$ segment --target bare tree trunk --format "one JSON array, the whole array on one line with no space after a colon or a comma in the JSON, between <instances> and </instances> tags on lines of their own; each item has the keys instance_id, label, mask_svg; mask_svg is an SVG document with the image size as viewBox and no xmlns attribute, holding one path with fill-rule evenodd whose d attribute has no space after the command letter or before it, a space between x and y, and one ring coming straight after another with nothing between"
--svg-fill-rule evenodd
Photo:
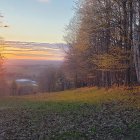
<instances>
[{"instance_id":1,"label":"bare tree trunk","mask_svg":"<svg viewBox=\"0 0 140 140\"><path fill-rule=\"evenodd\" d=\"M135 4L135 9L136 9L136 11L135 11L135 15L134 15L134 27L135 27L135 31L134 31L134 45L133 45L133 53L134 53L134 63L135 63L135 70L136 70L137 80L138 80L138 82L140 83L140 9L139 8L140 8L140 2L139 2ZM137 13L138 13L138 17L139 17L139 22L137 26L137 19L136 19L137 18ZM138 12L137 12L137 9L138 9ZM138 6L138 8L136 8Z\"/></svg>"}]
</instances>

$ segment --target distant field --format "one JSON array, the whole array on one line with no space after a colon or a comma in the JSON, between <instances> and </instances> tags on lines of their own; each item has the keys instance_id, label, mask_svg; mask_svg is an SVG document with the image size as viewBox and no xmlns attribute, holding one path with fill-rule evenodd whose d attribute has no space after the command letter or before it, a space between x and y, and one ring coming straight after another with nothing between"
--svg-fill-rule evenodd
<instances>
[{"instance_id":1,"label":"distant field","mask_svg":"<svg viewBox=\"0 0 140 140\"><path fill-rule=\"evenodd\" d=\"M14 59L9 59L5 61L4 66L6 74L6 77L7 81L11 81L10 82L16 79L25 78L36 78L33 80L37 80L36 77L39 77L42 72L46 71L47 68L51 66L58 67L62 64L62 61L55 61L47 60L49 61L45 60L47 61L39 60L32 60L20 59L22 60Z\"/></svg>"},{"instance_id":2,"label":"distant field","mask_svg":"<svg viewBox=\"0 0 140 140\"><path fill-rule=\"evenodd\" d=\"M18 97L6 97L0 98L0 139L22 139L29 140L27 139L44 140L48 139L65 140L88 140L93 139L102 140L116 140L120 139L129 140L139 140L140 134L140 90L137 88L131 91L127 89L123 88L113 88L108 90L104 89L92 88L83 88L79 89L55 93L48 93L33 95Z\"/></svg>"}]
</instances>

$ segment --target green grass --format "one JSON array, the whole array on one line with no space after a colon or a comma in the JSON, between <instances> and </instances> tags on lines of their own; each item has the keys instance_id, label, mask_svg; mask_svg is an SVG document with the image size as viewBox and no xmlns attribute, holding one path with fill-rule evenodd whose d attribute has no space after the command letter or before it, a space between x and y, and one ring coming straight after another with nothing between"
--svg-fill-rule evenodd
<instances>
[{"instance_id":1,"label":"green grass","mask_svg":"<svg viewBox=\"0 0 140 140\"><path fill-rule=\"evenodd\" d=\"M56 110L60 109L72 109L76 108L77 110L77 107L83 104L88 104L101 105L102 103L118 101L121 101L127 103L124 105L140 108L140 95L138 90L136 91L130 91L123 88L114 88L107 90L103 88L102 89L94 88L82 88L80 89L72 90L55 93L48 93L33 95L24 96L18 97L19 96L13 97L1 97L0 100L0 108L13 108L22 107L36 109L44 109L51 110L56 108Z\"/></svg>"}]
</instances>

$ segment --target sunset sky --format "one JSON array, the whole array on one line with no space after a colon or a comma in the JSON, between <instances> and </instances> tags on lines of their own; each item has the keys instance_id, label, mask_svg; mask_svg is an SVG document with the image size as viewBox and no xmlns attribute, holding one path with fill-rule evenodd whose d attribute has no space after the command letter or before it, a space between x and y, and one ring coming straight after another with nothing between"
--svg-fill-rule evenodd
<instances>
[{"instance_id":1,"label":"sunset sky","mask_svg":"<svg viewBox=\"0 0 140 140\"><path fill-rule=\"evenodd\" d=\"M66 45L61 43L57 44L42 43L30 42L12 41L8 41L4 43L5 45L3 52L4 56L9 59L24 59L41 60L63 60L65 54L64 53L64 49L68 48L66 46Z\"/></svg>"},{"instance_id":2,"label":"sunset sky","mask_svg":"<svg viewBox=\"0 0 140 140\"><path fill-rule=\"evenodd\" d=\"M4 24L9 25L9 27L7 28L0 28L0 36L2 36L5 40L10 41L32 42L47 43L62 43L64 42L63 38L66 25L68 25L69 22L73 15L74 0L0 0L0 11L4 17L2 20L3 20ZM56 59L54 55L55 54L50 54L48 49L48 53Z\"/></svg>"},{"instance_id":3,"label":"sunset sky","mask_svg":"<svg viewBox=\"0 0 140 140\"><path fill-rule=\"evenodd\" d=\"M64 29L65 27L69 22L73 14L73 4L74 4L73 0L0 0L0 9L1 13L6 17L4 17L5 23L9 25L9 28L5 29L5 28L0 31L2 35L6 40L23 41L45 42L51 43L55 42L61 42L63 41Z\"/></svg>"}]
</instances>

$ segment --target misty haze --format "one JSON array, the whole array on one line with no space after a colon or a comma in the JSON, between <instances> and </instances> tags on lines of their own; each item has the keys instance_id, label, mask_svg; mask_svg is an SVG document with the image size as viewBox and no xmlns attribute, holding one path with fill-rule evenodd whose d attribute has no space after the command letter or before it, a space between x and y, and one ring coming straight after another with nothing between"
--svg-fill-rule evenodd
<instances>
[{"instance_id":1,"label":"misty haze","mask_svg":"<svg viewBox=\"0 0 140 140\"><path fill-rule=\"evenodd\" d=\"M0 0L0 140L140 140L140 0Z\"/></svg>"}]
</instances>

